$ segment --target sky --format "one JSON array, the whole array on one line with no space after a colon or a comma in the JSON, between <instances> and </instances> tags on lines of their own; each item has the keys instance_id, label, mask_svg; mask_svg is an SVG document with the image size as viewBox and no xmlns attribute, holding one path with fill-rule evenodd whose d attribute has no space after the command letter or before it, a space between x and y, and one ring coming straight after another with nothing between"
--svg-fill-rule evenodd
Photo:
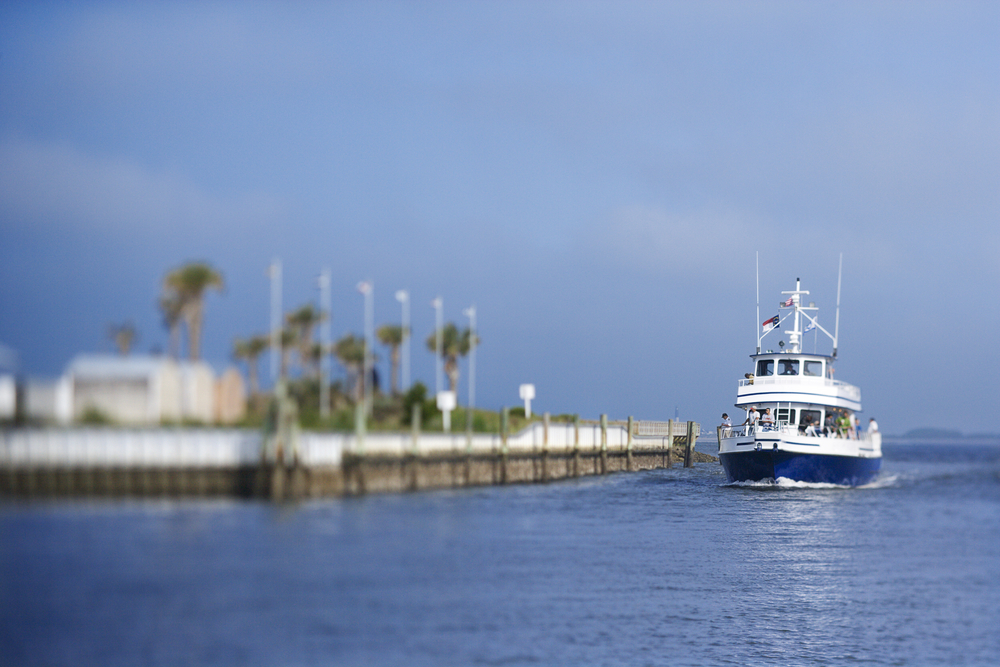
<instances>
[{"instance_id":1,"label":"sky","mask_svg":"<svg viewBox=\"0 0 1000 667\"><path fill-rule=\"evenodd\" d=\"M998 433L1000 352L1000 4L988 2L480 2L199 2L8 2L0 5L0 343L16 351L19 374L55 378L79 352L113 352L108 326L133 321L139 353L169 347L157 305L165 273L190 261L207 261L224 276L225 290L207 295L202 354L219 371L232 363L233 340L268 331L270 306L267 266L282 260L284 310L318 302L317 275L331 270L333 337L364 330L361 279L374 283L376 324L400 323L399 288L412 294L412 377L434 388L434 357L424 344L434 327L433 298L441 296L445 321L468 326L463 310L475 304L481 344L476 355L476 404L488 408L517 405L520 383L537 385L533 410L595 417L697 420L710 429L733 404L763 322L799 277L828 329L834 324L840 256L843 260L837 378L860 386L864 408L890 434L924 426ZM458 401L467 401L468 363L463 360Z\"/></svg>"}]
</instances>

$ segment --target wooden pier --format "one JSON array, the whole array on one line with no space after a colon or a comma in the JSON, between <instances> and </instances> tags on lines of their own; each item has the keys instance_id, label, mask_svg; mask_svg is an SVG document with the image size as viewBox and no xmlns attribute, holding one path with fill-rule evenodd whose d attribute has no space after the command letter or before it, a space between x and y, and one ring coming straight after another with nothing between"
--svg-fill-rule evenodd
<instances>
[{"instance_id":1,"label":"wooden pier","mask_svg":"<svg viewBox=\"0 0 1000 667\"><path fill-rule=\"evenodd\" d=\"M663 468L716 459L693 450L700 426L694 422L587 421L553 424L546 418L517 434L450 434L414 432L385 434L303 433L283 443L256 431L177 429L130 430L112 429L11 430L0 433L0 497L231 497L281 500L475 486L547 482L576 477Z\"/></svg>"}]
</instances>

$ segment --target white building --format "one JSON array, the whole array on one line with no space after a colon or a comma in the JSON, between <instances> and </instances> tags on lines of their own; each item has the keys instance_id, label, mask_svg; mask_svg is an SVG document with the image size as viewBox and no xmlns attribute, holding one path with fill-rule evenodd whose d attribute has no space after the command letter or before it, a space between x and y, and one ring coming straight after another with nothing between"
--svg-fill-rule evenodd
<instances>
[{"instance_id":1,"label":"white building","mask_svg":"<svg viewBox=\"0 0 1000 667\"><path fill-rule=\"evenodd\" d=\"M188 420L211 424L215 419L215 373L206 362L177 362L170 358L149 356L79 355L70 363L65 377L69 384L72 420L80 420L90 411L96 411L116 422L127 424L158 424L162 422Z\"/></svg>"}]
</instances>

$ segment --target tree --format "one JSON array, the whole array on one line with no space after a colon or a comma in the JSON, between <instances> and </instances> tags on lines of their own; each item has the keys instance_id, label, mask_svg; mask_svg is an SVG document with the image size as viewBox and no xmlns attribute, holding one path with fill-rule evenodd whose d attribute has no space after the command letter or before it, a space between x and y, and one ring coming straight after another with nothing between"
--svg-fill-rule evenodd
<instances>
[{"instance_id":1,"label":"tree","mask_svg":"<svg viewBox=\"0 0 1000 667\"><path fill-rule=\"evenodd\" d=\"M180 334L181 316L183 308L183 304L180 298L174 294L160 297L159 306L163 316L163 322L169 332L169 353L172 358L178 359L180 354Z\"/></svg>"},{"instance_id":2,"label":"tree","mask_svg":"<svg viewBox=\"0 0 1000 667\"><path fill-rule=\"evenodd\" d=\"M376 334L380 342L390 348L390 361L391 365L390 382L392 396L398 394L398 372L400 352L400 347L403 341L403 335L404 331L402 326L392 325L384 325L377 330Z\"/></svg>"},{"instance_id":3,"label":"tree","mask_svg":"<svg viewBox=\"0 0 1000 667\"><path fill-rule=\"evenodd\" d=\"M290 329L286 328L281 331L280 338L281 349L280 374L280 378L287 378L289 364L291 353L298 341L298 333Z\"/></svg>"},{"instance_id":4,"label":"tree","mask_svg":"<svg viewBox=\"0 0 1000 667\"><path fill-rule=\"evenodd\" d=\"M126 356L129 354L131 347L138 338L138 333L134 326L130 321L120 325L111 325L109 328L109 336L114 342L122 356Z\"/></svg>"},{"instance_id":5,"label":"tree","mask_svg":"<svg viewBox=\"0 0 1000 667\"><path fill-rule=\"evenodd\" d=\"M348 334L337 341L334 345L333 353L348 373L349 381L353 388L355 402L361 401L362 391L362 381L361 376L364 363L364 340L352 334Z\"/></svg>"},{"instance_id":6,"label":"tree","mask_svg":"<svg viewBox=\"0 0 1000 667\"><path fill-rule=\"evenodd\" d=\"M164 280L164 290L168 298L173 297L180 301L180 314L187 327L189 359L194 360L200 359L200 341L204 310L204 293L209 289L223 290L223 277L208 264L196 262L184 265L168 273Z\"/></svg>"},{"instance_id":7,"label":"tree","mask_svg":"<svg viewBox=\"0 0 1000 667\"><path fill-rule=\"evenodd\" d=\"M447 323L441 330L441 355L444 362L444 370L448 378L449 390L455 391L458 383L459 375L459 366L458 361L459 357L464 356L470 351L472 343L472 335L469 327L460 332L454 323ZM437 338L435 332L426 341L430 351L436 353ZM479 345L479 337L476 336L475 345Z\"/></svg>"},{"instance_id":8,"label":"tree","mask_svg":"<svg viewBox=\"0 0 1000 667\"><path fill-rule=\"evenodd\" d=\"M250 340L237 339L234 343L233 355L236 359L243 360L247 363L251 394L253 396L259 394L259 384L258 361L261 354L268 349L270 342L267 336L253 336Z\"/></svg>"},{"instance_id":9,"label":"tree","mask_svg":"<svg viewBox=\"0 0 1000 667\"><path fill-rule=\"evenodd\" d=\"M314 356L313 330L315 326L326 319L326 314L317 310L311 305L306 305L286 315L286 321L289 328L296 333L295 344L297 348L299 359L304 371L309 371L318 378L319 372L319 364L314 362L318 362L319 355Z\"/></svg>"}]
</instances>

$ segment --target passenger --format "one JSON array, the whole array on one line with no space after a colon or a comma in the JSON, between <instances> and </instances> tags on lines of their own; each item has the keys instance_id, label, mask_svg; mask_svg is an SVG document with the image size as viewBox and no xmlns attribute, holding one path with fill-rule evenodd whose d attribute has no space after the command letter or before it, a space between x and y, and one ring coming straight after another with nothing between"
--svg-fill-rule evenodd
<instances>
[{"instance_id":1,"label":"passenger","mask_svg":"<svg viewBox=\"0 0 1000 667\"><path fill-rule=\"evenodd\" d=\"M805 422L805 427L804 432L806 436L811 436L815 437L817 434L813 422L813 418L811 415L807 415Z\"/></svg>"},{"instance_id":2,"label":"passenger","mask_svg":"<svg viewBox=\"0 0 1000 667\"><path fill-rule=\"evenodd\" d=\"M774 420L770 412L770 408L765 408L763 414L760 418L760 422L763 430L773 430L774 426Z\"/></svg>"},{"instance_id":3,"label":"passenger","mask_svg":"<svg viewBox=\"0 0 1000 667\"><path fill-rule=\"evenodd\" d=\"M848 430L848 437L851 439L857 439L858 427L858 421L855 413L851 412L848 416L849 425Z\"/></svg>"},{"instance_id":4,"label":"passenger","mask_svg":"<svg viewBox=\"0 0 1000 667\"><path fill-rule=\"evenodd\" d=\"M826 418L824 424L824 435L827 437L833 437L835 434L835 422L833 414L834 412L830 411L826 413Z\"/></svg>"},{"instance_id":5,"label":"passenger","mask_svg":"<svg viewBox=\"0 0 1000 667\"><path fill-rule=\"evenodd\" d=\"M874 418L870 418L869 422L868 431L869 434L873 434L878 432L878 427L877 423Z\"/></svg>"},{"instance_id":6,"label":"passenger","mask_svg":"<svg viewBox=\"0 0 1000 667\"><path fill-rule=\"evenodd\" d=\"M730 419L727 413L723 413L721 425L722 429L723 437L730 437L732 428L732 424Z\"/></svg>"},{"instance_id":7,"label":"passenger","mask_svg":"<svg viewBox=\"0 0 1000 667\"><path fill-rule=\"evenodd\" d=\"M750 373L746 373L745 375L745 379L747 379L749 385L753 385L754 383L754 374Z\"/></svg>"},{"instance_id":8,"label":"passenger","mask_svg":"<svg viewBox=\"0 0 1000 667\"><path fill-rule=\"evenodd\" d=\"M754 406L750 406L748 410L746 420L741 425L744 429L744 435L748 435L753 434L758 418L758 414Z\"/></svg>"},{"instance_id":9,"label":"passenger","mask_svg":"<svg viewBox=\"0 0 1000 667\"><path fill-rule=\"evenodd\" d=\"M847 438L850 427L850 422L848 418L845 414L841 414L836 420L837 426L837 436L841 438Z\"/></svg>"}]
</instances>

